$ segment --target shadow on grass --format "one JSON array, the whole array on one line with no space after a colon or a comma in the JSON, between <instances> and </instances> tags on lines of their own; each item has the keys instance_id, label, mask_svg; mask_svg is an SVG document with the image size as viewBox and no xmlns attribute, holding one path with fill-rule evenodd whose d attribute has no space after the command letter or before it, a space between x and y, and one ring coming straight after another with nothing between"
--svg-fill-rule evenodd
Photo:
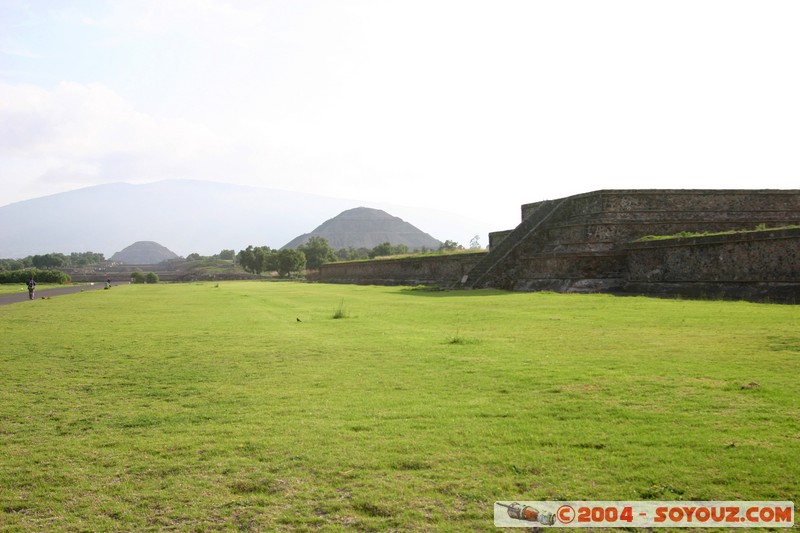
<instances>
[{"instance_id":1,"label":"shadow on grass","mask_svg":"<svg viewBox=\"0 0 800 533\"><path fill-rule=\"evenodd\" d=\"M504 294L523 294L509 291L494 289L446 289L434 286L415 286L411 287L404 287L398 292L393 291L386 293L395 295L408 296L443 297L477 297L490 296Z\"/></svg>"}]
</instances>

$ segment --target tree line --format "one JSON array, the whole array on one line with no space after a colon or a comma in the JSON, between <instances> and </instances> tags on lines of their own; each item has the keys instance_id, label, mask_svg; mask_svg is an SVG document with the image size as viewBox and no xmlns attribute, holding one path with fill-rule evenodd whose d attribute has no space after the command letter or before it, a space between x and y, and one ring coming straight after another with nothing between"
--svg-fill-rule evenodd
<instances>
[{"instance_id":1,"label":"tree line","mask_svg":"<svg viewBox=\"0 0 800 533\"><path fill-rule=\"evenodd\" d=\"M378 257L407 254L411 252L405 244L395 245L388 242L382 243L370 249L350 247L334 250L324 237L313 236L304 244L295 249L276 250L266 246L257 246L250 245L237 253L230 248L212 256L202 256L197 253L188 254L185 261L215 260L234 261L245 271L259 275L265 272L277 272L282 278L301 274L306 269L318 269L322 264L331 262L370 259ZM23 271L33 269L45 271L66 268L78 268L94 266L106 262L103 253L88 252L54 253L28 256L22 259L0 259L0 272ZM439 251L450 251L464 249L461 245L448 239L439 247ZM477 247L477 235L471 244L471 248ZM424 248L413 251L420 252L436 251Z\"/></svg>"},{"instance_id":2,"label":"tree line","mask_svg":"<svg viewBox=\"0 0 800 533\"><path fill-rule=\"evenodd\" d=\"M291 249L281 250L273 250L266 246L254 247L251 245L244 250L240 251L237 255L237 263L246 271L259 275L264 272L268 272L277 271L280 277L287 277L294 273L298 273L306 269L307 261L306 256L300 251Z\"/></svg>"},{"instance_id":3,"label":"tree line","mask_svg":"<svg viewBox=\"0 0 800 533\"><path fill-rule=\"evenodd\" d=\"M267 246L255 247L251 245L237 254L236 259L240 266L246 271L259 275L264 272L277 271L281 277L287 277L307 269L317 269L323 264L331 262L370 259L378 257L409 254L409 248L405 244L393 245L388 242L381 243L371 249L350 247L334 250L324 237L313 236L304 244L295 249L274 250ZM453 251L464 248L454 241L448 240L441 245L438 251ZM423 248L419 252L434 251Z\"/></svg>"},{"instance_id":4,"label":"tree line","mask_svg":"<svg viewBox=\"0 0 800 533\"><path fill-rule=\"evenodd\" d=\"M61 253L53 253L28 256L22 259L0 259L0 271L8 271L29 269L34 268L44 270L49 270L63 268L77 268L95 265L104 262L105 258L103 254L89 251L85 252L74 252L68 255Z\"/></svg>"}]
</instances>

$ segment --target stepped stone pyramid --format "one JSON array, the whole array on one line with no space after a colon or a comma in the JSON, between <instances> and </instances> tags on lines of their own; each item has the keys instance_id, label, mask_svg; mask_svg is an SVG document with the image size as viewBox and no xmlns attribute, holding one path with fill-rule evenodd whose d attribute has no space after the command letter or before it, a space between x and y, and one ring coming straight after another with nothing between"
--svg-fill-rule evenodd
<instances>
[{"instance_id":1,"label":"stepped stone pyramid","mask_svg":"<svg viewBox=\"0 0 800 533\"><path fill-rule=\"evenodd\" d=\"M158 243L151 241L139 241L114 254L110 259L112 261L132 265L149 265L156 264L173 259L178 258L178 255Z\"/></svg>"},{"instance_id":2,"label":"stepped stone pyramid","mask_svg":"<svg viewBox=\"0 0 800 533\"><path fill-rule=\"evenodd\" d=\"M406 245L410 250L421 249L438 249L442 243L436 239L407 222L381 210L363 207L359 207L342 212L333 218L326 221L311 232L297 237L285 245L283 249L296 248L304 244L313 236L324 237L334 250L351 247L371 249L387 241L393 245Z\"/></svg>"}]
</instances>

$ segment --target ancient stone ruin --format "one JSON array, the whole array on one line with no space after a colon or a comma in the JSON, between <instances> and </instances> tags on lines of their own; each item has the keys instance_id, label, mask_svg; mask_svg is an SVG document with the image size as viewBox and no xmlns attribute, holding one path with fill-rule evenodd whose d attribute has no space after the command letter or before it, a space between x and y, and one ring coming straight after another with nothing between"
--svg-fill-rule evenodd
<instances>
[{"instance_id":1,"label":"ancient stone ruin","mask_svg":"<svg viewBox=\"0 0 800 533\"><path fill-rule=\"evenodd\" d=\"M461 269L449 268L447 279L439 279L437 283L466 288L496 288L519 291L598 292L764 300L794 303L800 301L800 190L601 190L564 198L522 205L521 222L515 229L490 234L490 250L479 261L467 257ZM373 265L366 278L348 270L347 264L323 266L319 276L322 281L371 282L414 283L413 273L422 268ZM642 241L645 236L670 237ZM358 267L363 275L368 267L362 264ZM435 271L427 264L425 272Z\"/></svg>"},{"instance_id":2,"label":"ancient stone ruin","mask_svg":"<svg viewBox=\"0 0 800 533\"><path fill-rule=\"evenodd\" d=\"M463 285L467 287L491 287L515 290L550 290L562 292L616 292L718 297L774 297L782 300L796 296L800 279L800 228L776 230L767 229L800 225L800 190L602 190L561 199L522 205L522 223L513 230L490 234L490 252L468 275ZM636 241L645 236L676 236L668 239ZM686 233L709 234L705 236L679 237Z\"/></svg>"}]
</instances>

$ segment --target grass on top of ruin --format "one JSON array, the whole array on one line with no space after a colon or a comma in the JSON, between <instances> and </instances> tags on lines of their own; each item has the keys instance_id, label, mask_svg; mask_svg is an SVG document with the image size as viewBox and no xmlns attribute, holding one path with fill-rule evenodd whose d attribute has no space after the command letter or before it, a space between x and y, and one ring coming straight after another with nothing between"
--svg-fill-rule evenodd
<instances>
[{"instance_id":1,"label":"grass on top of ruin","mask_svg":"<svg viewBox=\"0 0 800 533\"><path fill-rule=\"evenodd\" d=\"M493 529L494 500L797 500L800 495L800 339L798 306L490 291L426 291L401 288L291 283L222 282L191 284L129 285L0 307L0 523L5 531L48 530L363 530L456 531ZM338 309L347 309L347 320L334 319Z\"/></svg>"},{"instance_id":2,"label":"grass on top of ruin","mask_svg":"<svg viewBox=\"0 0 800 533\"><path fill-rule=\"evenodd\" d=\"M704 237L724 235L729 235L744 234L792 229L800 229L799 225L791 225L776 227L768 227L764 224L759 224L756 228L749 230L734 230L718 232L696 232L684 231L668 235L646 235L631 242L643 242L674 239L698 237Z\"/></svg>"}]
</instances>

